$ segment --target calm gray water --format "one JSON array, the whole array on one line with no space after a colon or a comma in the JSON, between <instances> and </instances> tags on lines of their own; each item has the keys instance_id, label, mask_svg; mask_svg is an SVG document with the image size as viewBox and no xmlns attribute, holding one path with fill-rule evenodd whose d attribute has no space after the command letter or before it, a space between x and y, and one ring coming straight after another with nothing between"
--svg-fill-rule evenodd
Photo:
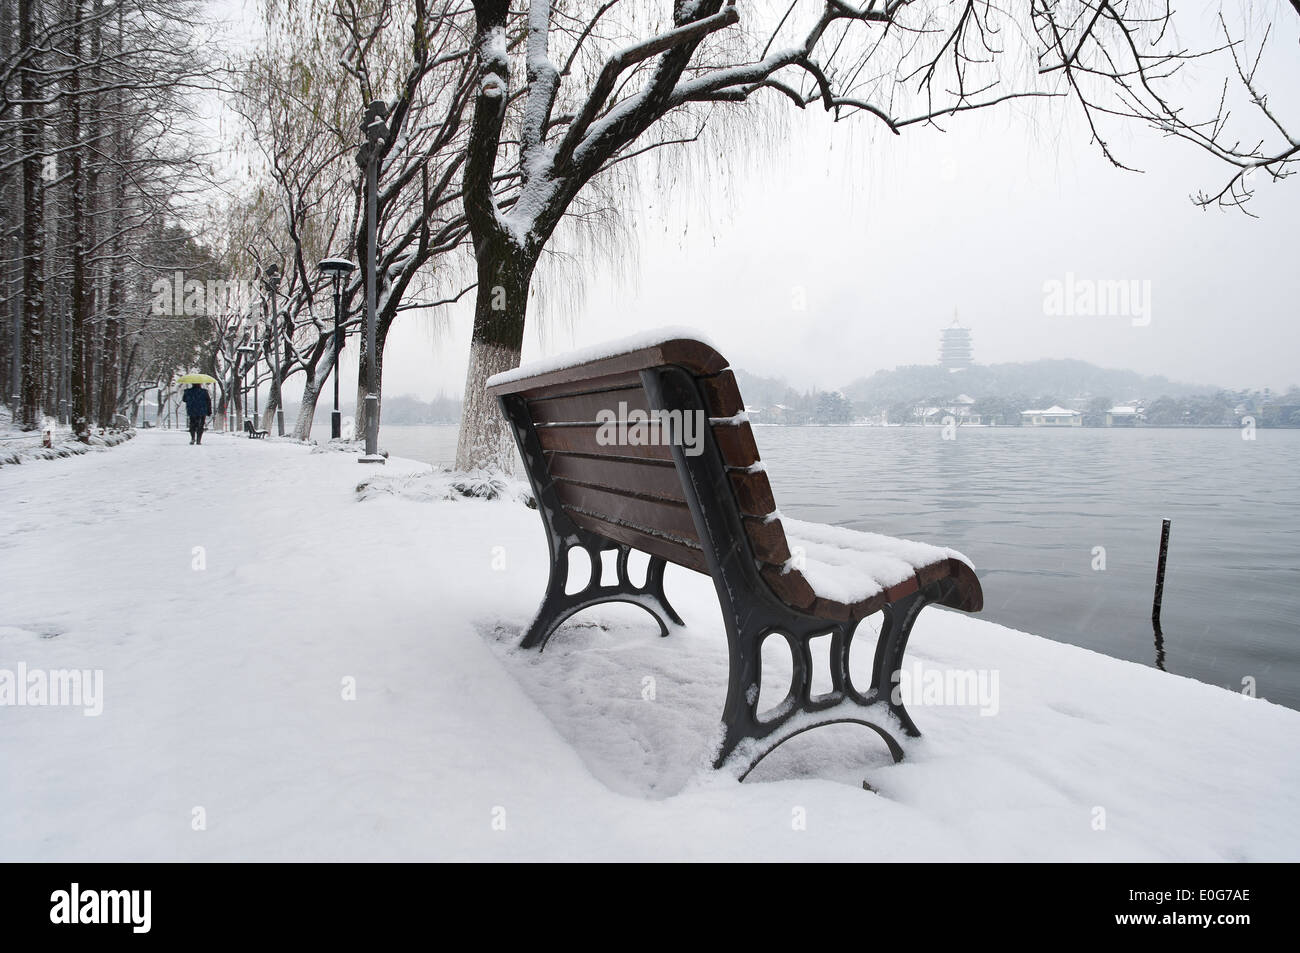
<instances>
[{"instance_id":1,"label":"calm gray water","mask_svg":"<svg viewBox=\"0 0 1300 953\"><path fill-rule=\"evenodd\" d=\"M965 553L977 568L986 594L983 618L1121 658L1155 665L1156 653L1150 619L1161 518L1173 520L1162 617L1166 670L1241 691L1244 678L1253 678L1259 696L1300 709L1300 430L1259 430L1254 441L1243 440L1238 430L959 429L955 440L942 440L940 428L760 428L755 433L780 507L787 515L948 545ZM455 427L385 427L380 442L393 454L449 466L454 460ZM1104 547L1105 570L1094 570L1094 547Z\"/></svg>"}]
</instances>

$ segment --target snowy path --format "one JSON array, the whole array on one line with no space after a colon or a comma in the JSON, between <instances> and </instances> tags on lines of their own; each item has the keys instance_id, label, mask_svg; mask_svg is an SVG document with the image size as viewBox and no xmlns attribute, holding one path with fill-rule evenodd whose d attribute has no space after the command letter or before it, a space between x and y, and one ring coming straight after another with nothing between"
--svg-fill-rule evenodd
<instances>
[{"instance_id":1,"label":"snowy path","mask_svg":"<svg viewBox=\"0 0 1300 953\"><path fill-rule=\"evenodd\" d=\"M103 713L90 718L77 708L0 706L0 860L389 858L1300 859L1300 713L943 611L927 610L913 639L914 657L934 666L998 671L999 712L985 718L972 706L912 706L923 732L903 764L893 766L866 732L843 726L773 757L741 786L698 767L722 701L726 652L708 579L670 568L667 587L689 627L662 641L638 610L622 606L588 612L560 631L542 657L508 648L536 605L545 577L545 548L536 514L515 503L421 501L388 494L357 503L356 483L373 473L350 456L212 434L196 449L183 433L153 431L109 452L0 470L0 670L102 669ZM380 480L393 483L427 468L392 460ZM202 808L207 829L194 830L195 808ZM347 679L355 679L356 700L343 698Z\"/></svg>"}]
</instances>

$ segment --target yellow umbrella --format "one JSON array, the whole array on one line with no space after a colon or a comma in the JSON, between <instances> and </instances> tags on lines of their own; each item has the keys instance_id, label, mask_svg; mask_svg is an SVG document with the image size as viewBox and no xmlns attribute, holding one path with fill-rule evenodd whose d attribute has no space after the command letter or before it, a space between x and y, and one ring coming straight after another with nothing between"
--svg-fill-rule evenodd
<instances>
[{"instance_id":1,"label":"yellow umbrella","mask_svg":"<svg viewBox=\"0 0 1300 953\"><path fill-rule=\"evenodd\" d=\"M197 373L193 373L180 376L175 383L182 384L209 384L214 385L219 384L217 380L209 375Z\"/></svg>"}]
</instances>

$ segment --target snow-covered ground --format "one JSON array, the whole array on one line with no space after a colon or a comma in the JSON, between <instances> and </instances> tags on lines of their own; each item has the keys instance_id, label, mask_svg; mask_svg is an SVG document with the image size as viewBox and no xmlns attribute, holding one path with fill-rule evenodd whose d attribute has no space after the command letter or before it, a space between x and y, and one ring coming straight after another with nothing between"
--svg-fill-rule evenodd
<instances>
[{"instance_id":1,"label":"snow-covered ground","mask_svg":"<svg viewBox=\"0 0 1300 953\"><path fill-rule=\"evenodd\" d=\"M95 428L85 443L75 436L70 426L57 424L53 419L43 420L41 428L31 431L22 431L13 425L12 416L7 408L0 407L0 467L17 465L27 462L56 459L107 449L122 443L134 436L134 430L102 432ZM45 446L45 434L48 430L50 437L50 446Z\"/></svg>"},{"instance_id":2,"label":"snow-covered ground","mask_svg":"<svg viewBox=\"0 0 1300 953\"><path fill-rule=\"evenodd\" d=\"M688 626L661 640L651 619L628 605L589 610L563 627L541 656L512 648L543 592L547 554L538 516L519 502L443 499L445 478L404 460L363 468L352 455L214 434L194 448L183 431L149 431L110 452L0 470L0 671L102 670L102 714L86 715L81 707L0 706L0 860L561 858L1300 860L1300 712L932 607L921 616L909 656L934 670L976 670L997 678L996 714L982 715L978 705L911 705L925 735L896 766L870 731L842 725L803 735L774 754L742 785L705 767L724 692L725 642L709 579L670 566L666 586Z\"/></svg>"}]
</instances>

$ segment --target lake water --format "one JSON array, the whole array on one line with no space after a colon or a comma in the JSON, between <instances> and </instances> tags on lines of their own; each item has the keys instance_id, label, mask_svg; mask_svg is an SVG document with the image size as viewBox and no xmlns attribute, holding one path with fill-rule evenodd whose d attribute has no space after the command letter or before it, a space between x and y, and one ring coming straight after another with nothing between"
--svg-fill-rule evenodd
<instances>
[{"instance_id":1,"label":"lake water","mask_svg":"<svg viewBox=\"0 0 1300 953\"><path fill-rule=\"evenodd\" d=\"M781 510L789 516L948 545L966 554L976 566L985 592L983 618L1116 657L1153 665L1157 661L1150 615L1162 516L1173 521L1161 620L1165 670L1240 691L1246 678L1254 679L1256 695L1300 709L1300 430L1259 430L1252 442L1234 430L960 428L953 440L942 440L942 428L758 427L755 435ZM442 465L454 461L456 427L384 427L380 443L393 454Z\"/></svg>"}]
</instances>

